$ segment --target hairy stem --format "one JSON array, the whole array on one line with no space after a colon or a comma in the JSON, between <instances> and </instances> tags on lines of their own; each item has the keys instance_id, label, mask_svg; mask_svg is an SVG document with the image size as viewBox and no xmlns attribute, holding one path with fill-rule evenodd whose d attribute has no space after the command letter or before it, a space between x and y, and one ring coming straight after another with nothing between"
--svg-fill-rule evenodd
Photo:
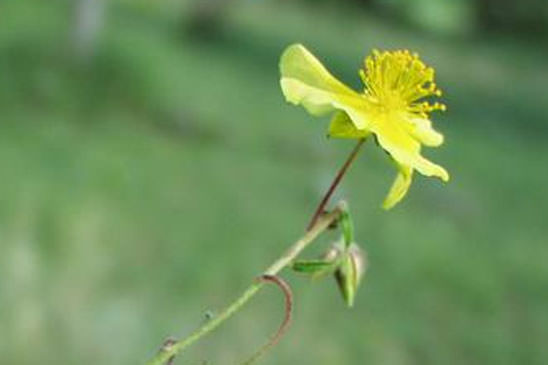
<instances>
[{"instance_id":1,"label":"hairy stem","mask_svg":"<svg viewBox=\"0 0 548 365\"><path fill-rule=\"evenodd\" d=\"M176 341L168 346L163 347L159 353L146 364L148 365L163 365L170 359L185 349L216 328L240 309L265 285L265 281L254 281L238 298L214 318L204 324L184 339ZM281 270L287 266L312 242L335 221L340 217L342 210L338 205L332 212L320 216L312 227L280 257L269 267L265 270L264 275L273 276L277 275Z\"/></svg>"},{"instance_id":2,"label":"hairy stem","mask_svg":"<svg viewBox=\"0 0 548 365\"><path fill-rule=\"evenodd\" d=\"M345 162L338 172L324 196L320 202L307 228L308 231L314 226L319 218L324 212L327 205L331 197L349 168L352 163L355 159L357 155L365 141L365 137L361 139L359 139L357 144L347 158Z\"/></svg>"}]
</instances>

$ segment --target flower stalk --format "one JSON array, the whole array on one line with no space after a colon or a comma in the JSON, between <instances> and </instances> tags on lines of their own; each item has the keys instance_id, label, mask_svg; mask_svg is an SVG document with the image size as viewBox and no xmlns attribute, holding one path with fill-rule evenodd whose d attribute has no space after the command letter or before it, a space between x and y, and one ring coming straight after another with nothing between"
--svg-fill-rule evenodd
<instances>
[{"instance_id":1,"label":"flower stalk","mask_svg":"<svg viewBox=\"0 0 548 365\"><path fill-rule=\"evenodd\" d=\"M357 156L360 150L366 139L361 137L356 145L348 157L343 165L338 172L324 196L317 207L313 216L310 222L307 227L307 230L310 230L316 223L319 218L324 212L327 205L329 201L342 179Z\"/></svg>"}]
</instances>

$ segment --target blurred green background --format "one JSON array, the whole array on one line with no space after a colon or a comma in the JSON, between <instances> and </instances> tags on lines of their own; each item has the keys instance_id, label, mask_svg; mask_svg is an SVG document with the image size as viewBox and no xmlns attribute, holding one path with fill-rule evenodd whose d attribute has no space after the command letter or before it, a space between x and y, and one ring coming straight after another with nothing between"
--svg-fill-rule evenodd
<instances>
[{"instance_id":1,"label":"blurred green background","mask_svg":"<svg viewBox=\"0 0 548 365\"><path fill-rule=\"evenodd\" d=\"M387 213L379 208L396 172L380 149L369 143L348 175L337 197L348 198L356 220L357 237L369 254L370 268L354 309L346 309L331 280L315 282L287 273L296 295L295 320L289 333L262 364L548 364L548 189L548 92L548 6L545 0L510 1L492 0L349 1L217 0L190 1L3 0L0 9L0 364L140 364L153 355L167 335L184 336L238 295L252 279L301 234L319 198L353 142L324 138L327 119L317 119L284 102L278 83L277 59L289 43L303 42L339 77L358 89L357 69L370 49L410 48L435 68L450 111L434 116L436 127L447 136L444 147L425 151L425 155L449 169L453 179L447 185L417 176L405 201ZM268 288L220 330L177 359L180 364L229 364L244 359L274 331L282 317L283 300L275 288ZM323 249L333 233L307 252L310 258Z\"/></svg>"}]
</instances>

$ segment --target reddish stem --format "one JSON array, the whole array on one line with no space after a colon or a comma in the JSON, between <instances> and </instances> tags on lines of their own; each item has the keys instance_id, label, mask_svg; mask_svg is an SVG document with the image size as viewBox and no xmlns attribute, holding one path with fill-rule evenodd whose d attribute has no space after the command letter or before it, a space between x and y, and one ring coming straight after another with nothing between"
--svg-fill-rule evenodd
<instances>
[{"instance_id":1,"label":"reddish stem","mask_svg":"<svg viewBox=\"0 0 548 365\"><path fill-rule=\"evenodd\" d=\"M254 354L244 362L241 364L246 365L251 364L265 353L271 348L275 346L283 336L289 327L292 318L293 296L291 288L287 282L277 275L264 274L256 279L260 282L270 282L276 284L283 292L285 299L285 316L283 321L278 330L273 337Z\"/></svg>"},{"instance_id":2,"label":"reddish stem","mask_svg":"<svg viewBox=\"0 0 548 365\"><path fill-rule=\"evenodd\" d=\"M334 192L350 166L355 159L361 147L365 141L365 138L361 138L358 142L346 160L344 164L340 169L331 184L318 206L310 222L307 227L307 231L311 230L325 210L325 208Z\"/></svg>"}]
</instances>

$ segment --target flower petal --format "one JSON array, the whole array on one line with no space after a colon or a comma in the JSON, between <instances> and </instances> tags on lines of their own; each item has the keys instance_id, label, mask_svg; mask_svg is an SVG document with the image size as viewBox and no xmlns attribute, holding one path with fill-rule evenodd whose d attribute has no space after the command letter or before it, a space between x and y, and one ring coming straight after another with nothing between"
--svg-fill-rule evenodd
<instances>
[{"instance_id":1,"label":"flower petal","mask_svg":"<svg viewBox=\"0 0 548 365\"><path fill-rule=\"evenodd\" d=\"M328 136L335 138L345 138L354 139L365 138L370 134L370 130L363 130L357 129L347 113L340 111L335 114L331 120L329 127Z\"/></svg>"},{"instance_id":2,"label":"flower petal","mask_svg":"<svg viewBox=\"0 0 548 365\"><path fill-rule=\"evenodd\" d=\"M449 175L444 168L431 162L423 157L420 153L420 143L411 136L400 126L403 121L397 118L392 118L388 116L375 118L375 122L370 125L371 130L375 133L380 144L399 164L411 167L426 176L436 176L445 181L449 181Z\"/></svg>"},{"instance_id":3,"label":"flower petal","mask_svg":"<svg viewBox=\"0 0 548 365\"><path fill-rule=\"evenodd\" d=\"M398 164L398 168L399 172L393 184L390 189L388 194L383 203L383 208L387 210L393 207L400 201L401 201L406 194L410 186L412 179L413 169L408 166Z\"/></svg>"},{"instance_id":4,"label":"flower petal","mask_svg":"<svg viewBox=\"0 0 548 365\"><path fill-rule=\"evenodd\" d=\"M432 128L432 124L430 120L425 118L411 117L405 119L407 120L406 127L407 131L417 140L423 144L427 146L435 147L440 145L443 143L444 139L443 135Z\"/></svg>"},{"instance_id":5,"label":"flower petal","mask_svg":"<svg viewBox=\"0 0 548 365\"><path fill-rule=\"evenodd\" d=\"M280 65L281 77L280 84L286 100L296 105L301 104L313 115L322 115L337 110L344 110L358 129L365 129L369 122L359 110L364 108L365 102L362 96L336 79L327 70L305 47L298 43L287 48L281 56Z\"/></svg>"}]
</instances>

